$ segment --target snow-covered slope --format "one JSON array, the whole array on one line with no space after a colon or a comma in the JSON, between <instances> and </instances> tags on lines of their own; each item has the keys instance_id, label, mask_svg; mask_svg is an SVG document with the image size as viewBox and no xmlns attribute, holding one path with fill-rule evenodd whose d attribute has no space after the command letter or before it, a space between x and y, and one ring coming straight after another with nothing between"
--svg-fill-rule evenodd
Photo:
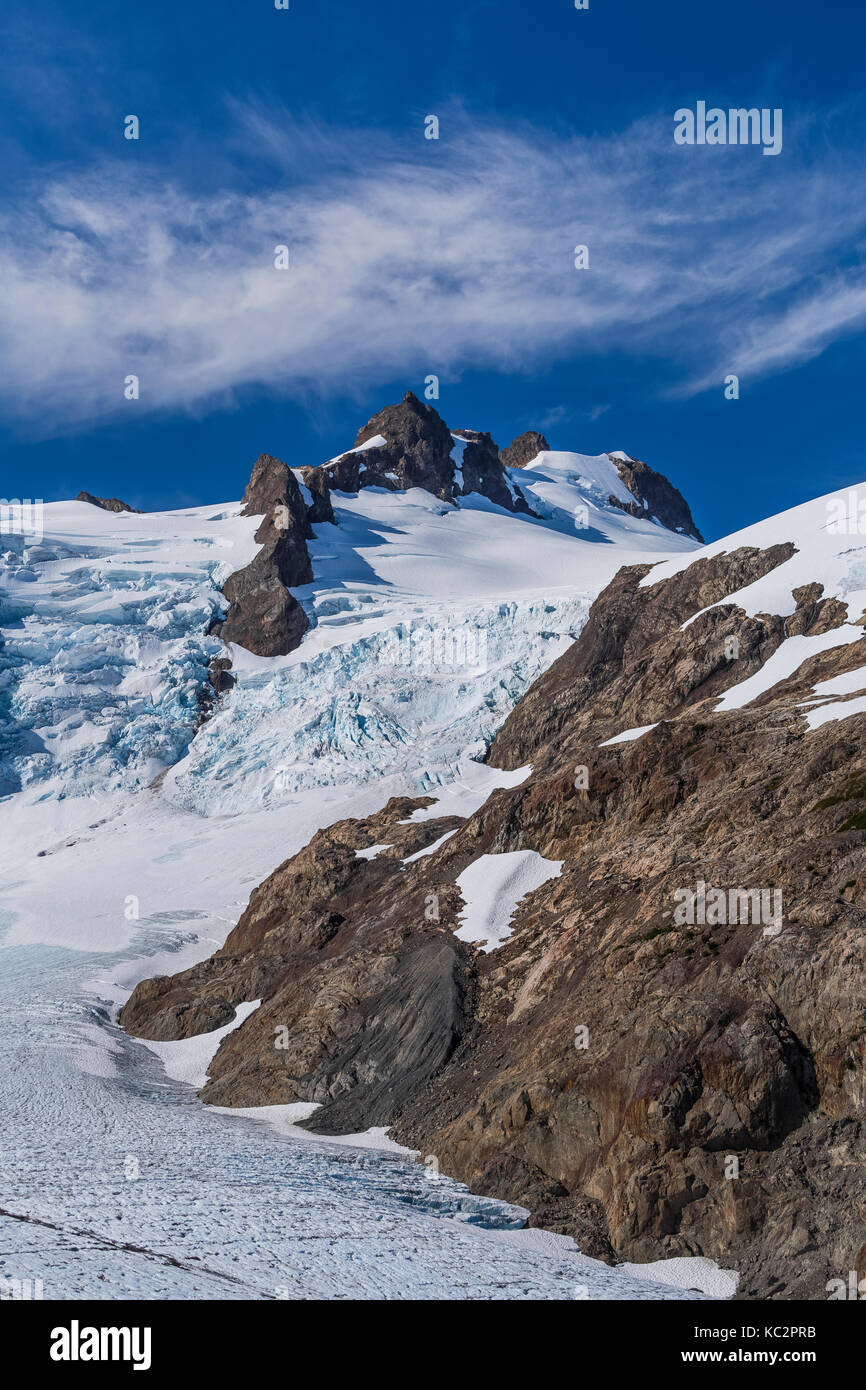
<instances>
[{"instance_id":1,"label":"snow-covered slope","mask_svg":"<svg viewBox=\"0 0 866 1390\"><path fill-rule=\"evenodd\" d=\"M615 539L618 511L610 506L609 498L613 496L626 505L634 500L611 461L611 457L628 458L625 454L591 456L567 451L543 451L520 470L512 470L512 476L520 485L535 512L556 524L597 529L600 535ZM577 513L577 508L586 508L585 512Z\"/></svg>"}]
</instances>

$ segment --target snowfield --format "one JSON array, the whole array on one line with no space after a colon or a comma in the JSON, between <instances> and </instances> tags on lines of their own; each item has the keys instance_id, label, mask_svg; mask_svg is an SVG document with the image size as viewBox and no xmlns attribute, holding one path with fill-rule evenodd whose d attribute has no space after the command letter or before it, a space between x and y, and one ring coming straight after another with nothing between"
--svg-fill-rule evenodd
<instances>
[{"instance_id":1,"label":"snowfield","mask_svg":"<svg viewBox=\"0 0 866 1390\"><path fill-rule=\"evenodd\" d=\"M524 897L561 873L562 861L546 860L534 850L524 850L491 855L481 855L455 879L466 905L460 915L463 924L454 934L462 940L481 943L484 951L488 952L503 944L511 934L510 924L517 906Z\"/></svg>"},{"instance_id":2,"label":"snowfield","mask_svg":"<svg viewBox=\"0 0 866 1390\"><path fill-rule=\"evenodd\" d=\"M339 526L317 525L311 551L315 581L297 592L314 624L299 650L269 661L232 647L236 685L198 729L208 661L227 650L206 628L223 607L220 584L255 555L255 523L235 503L145 516L106 513L85 503L48 504L43 536L5 535L0 568L0 1099L5 1123L0 1165L1 1277L43 1280L45 1298L697 1298L699 1286L719 1294L718 1271L696 1260L686 1287L588 1261L571 1243L520 1231L527 1214L431 1172L377 1132L345 1143L312 1138L295 1127L298 1116L215 1111L195 1095L223 1032L183 1043L144 1044L125 1035L113 1020L136 981L207 958L225 939L255 886L321 826L379 809L390 795L432 793L439 801L414 815L469 814L496 785L513 785L529 773L496 773L476 760L521 693L578 633L596 594L621 564L682 555L695 545L607 504L609 461L549 454L515 476L544 519L518 518L472 496L453 509L421 491L333 494ZM536 881L538 866L502 877L499 864L473 910L495 924Z\"/></svg>"}]
</instances>

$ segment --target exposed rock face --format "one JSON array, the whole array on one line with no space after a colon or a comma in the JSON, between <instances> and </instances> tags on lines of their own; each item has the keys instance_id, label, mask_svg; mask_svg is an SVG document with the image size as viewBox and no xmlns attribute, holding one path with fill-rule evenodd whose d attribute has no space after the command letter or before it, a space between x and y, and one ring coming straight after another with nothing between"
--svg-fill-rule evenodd
<instances>
[{"instance_id":1,"label":"exposed rock face","mask_svg":"<svg viewBox=\"0 0 866 1390\"><path fill-rule=\"evenodd\" d=\"M515 438L510 445L500 451L500 460L505 468L523 468L536 457L539 453L548 451L550 447L544 435L536 431L526 431Z\"/></svg>"},{"instance_id":2,"label":"exposed rock face","mask_svg":"<svg viewBox=\"0 0 866 1390\"><path fill-rule=\"evenodd\" d=\"M537 759L549 745L555 757L557 740L573 729L576 717L608 728L610 734L657 721L682 705L710 696L753 673L775 649L783 635L783 620L769 618L766 626L733 610L713 609L688 630L692 638L707 625L716 629L715 640L695 649L678 628L688 618L770 572L795 552L790 543L762 551L749 548L695 562L661 586L639 587L650 566L623 567L593 606L581 637L535 683L507 719L487 755L493 765L515 769ZM735 664L726 657L725 638L736 636L740 654ZM683 645L690 653L682 660Z\"/></svg>"},{"instance_id":3,"label":"exposed rock face","mask_svg":"<svg viewBox=\"0 0 866 1390\"><path fill-rule=\"evenodd\" d=\"M791 545L705 557L668 580L640 588L644 567L623 570L598 599L580 639L532 688L493 743L489 761L508 768L531 762L534 772L519 786L498 791L432 854L400 867L400 861L459 822L403 823L414 802L393 802L375 817L331 826L260 886L222 952L188 972L139 985L122 1014L124 1026L149 1038L187 1037L229 1021L238 1002L262 997L262 1007L225 1039L211 1067L205 1098L229 1106L308 1099L322 1103L308 1126L329 1133L390 1122L395 1134L480 1191L529 1204L535 1223L574 1234L589 1253L635 1260L701 1252L741 1271L742 1296L824 1298L826 1281L861 1268L866 1237L866 1019L866 714L808 729L802 707L817 681L866 665L866 638L812 655L799 670L741 709L716 711L716 697L760 668L786 636L826 633L854 615L811 583L797 590L795 614L749 616L725 598L786 561ZM461 904L456 877L480 855L528 849L564 862L562 872L521 901L507 943L487 955L453 937ZM627 727L658 724L638 740L600 746ZM370 860L356 857L355 847L390 845Z\"/></svg>"},{"instance_id":4,"label":"exposed rock face","mask_svg":"<svg viewBox=\"0 0 866 1390\"><path fill-rule=\"evenodd\" d=\"M579 1235L588 1214L573 1221L563 1192L601 1203L606 1237L618 1254L639 1259L699 1251L742 1270L742 1295L825 1297L826 1281L857 1265L866 1235L863 1099L866 1094L866 973L864 835L866 831L866 715L807 731L801 703L821 678L864 665L866 639L811 657L797 673L743 709L714 714L714 696L758 669L786 635L816 633L843 620L842 606L806 585L794 616L747 618L733 603L702 611L786 558L788 546L703 560L661 585L638 589L639 571L623 571L596 604L582 637L532 689L492 746L491 761L514 767L531 759L535 775L518 789L498 792L449 845L452 855L471 837L478 853L530 848L566 863L563 874L524 900L511 941L479 962L474 1027L441 1075L406 1107L393 1131L481 1190L536 1201L535 1220ZM678 894L701 884L724 891L723 908L677 920ZM772 913L758 920L738 896L732 911L731 891L763 890ZM601 748L614 733L665 719L639 740ZM724 656L730 637L739 642L737 659Z\"/></svg>"},{"instance_id":5,"label":"exposed rock face","mask_svg":"<svg viewBox=\"0 0 866 1390\"><path fill-rule=\"evenodd\" d=\"M208 667L208 682L197 691L197 699L199 710L198 728L212 716L219 696L228 693L236 684L235 678L231 673L232 662L229 658L215 657L210 660Z\"/></svg>"},{"instance_id":6,"label":"exposed rock face","mask_svg":"<svg viewBox=\"0 0 866 1390\"><path fill-rule=\"evenodd\" d=\"M704 541L695 525L688 504L677 489L663 476L641 461L617 455L607 455L618 471L625 486L637 500L633 504L627 504L611 495L610 502L633 516L655 518L669 529Z\"/></svg>"},{"instance_id":7,"label":"exposed rock face","mask_svg":"<svg viewBox=\"0 0 866 1390\"><path fill-rule=\"evenodd\" d=\"M85 502L107 511L116 513L127 512L135 514L143 514L142 510L134 508L117 498L100 498L82 489L74 500Z\"/></svg>"},{"instance_id":8,"label":"exposed rock face","mask_svg":"<svg viewBox=\"0 0 866 1390\"><path fill-rule=\"evenodd\" d=\"M269 657L287 654L298 646L310 623L300 604L288 591L283 573L271 552L260 552L247 568L230 576L222 589L230 605L227 619L213 626L212 631L226 642L234 642L257 655Z\"/></svg>"},{"instance_id":9,"label":"exposed rock face","mask_svg":"<svg viewBox=\"0 0 866 1390\"><path fill-rule=\"evenodd\" d=\"M323 494L327 495L331 489L355 494L361 488L361 469L359 455L349 452L326 464L313 468L306 468L301 469L303 480L314 496ZM393 484L388 480L385 485L390 488Z\"/></svg>"},{"instance_id":10,"label":"exposed rock face","mask_svg":"<svg viewBox=\"0 0 866 1390\"><path fill-rule=\"evenodd\" d=\"M242 499L242 516L263 516L264 520L255 537L263 543L269 543L278 536L288 536L297 541L313 538L307 510L295 477L284 462L267 454L261 454L255 463Z\"/></svg>"},{"instance_id":11,"label":"exposed rock face","mask_svg":"<svg viewBox=\"0 0 866 1390\"><path fill-rule=\"evenodd\" d=\"M263 547L248 566L230 576L222 588L230 606L226 620L215 624L211 630L227 642L233 642L260 656L284 655L298 646L309 625L306 613L287 588L309 583L313 576L306 540L312 536L310 521L298 484L287 465L265 453L256 462L244 496L242 516L264 516L254 538Z\"/></svg>"}]
</instances>

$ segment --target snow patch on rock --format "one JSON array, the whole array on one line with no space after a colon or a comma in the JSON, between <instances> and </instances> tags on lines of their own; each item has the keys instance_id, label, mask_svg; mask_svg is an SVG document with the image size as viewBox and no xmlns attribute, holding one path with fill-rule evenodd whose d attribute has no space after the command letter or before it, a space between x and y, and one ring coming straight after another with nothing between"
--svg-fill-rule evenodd
<instances>
[{"instance_id":1,"label":"snow patch on rock","mask_svg":"<svg viewBox=\"0 0 866 1390\"><path fill-rule=\"evenodd\" d=\"M527 895L561 873L563 861L546 860L534 850L523 850L495 855L482 855L458 876L456 882L466 905L459 915L463 924L454 934L463 941L481 943L486 953L502 944L511 934L511 922L518 904Z\"/></svg>"},{"instance_id":2,"label":"snow patch on rock","mask_svg":"<svg viewBox=\"0 0 866 1390\"><path fill-rule=\"evenodd\" d=\"M655 723L645 726L638 726L624 731L602 742L599 746L604 747L635 740L659 726Z\"/></svg>"}]
</instances>

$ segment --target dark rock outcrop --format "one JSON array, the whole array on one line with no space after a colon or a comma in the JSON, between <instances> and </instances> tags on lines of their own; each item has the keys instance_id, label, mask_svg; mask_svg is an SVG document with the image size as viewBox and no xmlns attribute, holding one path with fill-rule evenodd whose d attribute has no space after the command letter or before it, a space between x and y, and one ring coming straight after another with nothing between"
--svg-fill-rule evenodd
<instances>
[{"instance_id":1,"label":"dark rock outcrop","mask_svg":"<svg viewBox=\"0 0 866 1390\"><path fill-rule=\"evenodd\" d=\"M404 823L413 803L393 802L376 816L324 830L259 888L221 952L180 975L139 985L121 1015L129 1030L160 1039L190 1036L227 1021L238 1002L262 997L263 1005L224 1040L210 1069L205 1098L228 1106L311 1099L322 1104L308 1123L324 1133L390 1122L393 1134L481 1192L532 1205L534 1223L572 1234L593 1254L642 1260L700 1252L741 1271L743 1297L824 1298L827 1281L860 1268L866 1237L866 1123L866 869L866 714L807 728L803 707L817 682L866 665L866 639L814 653L798 670L741 708L717 709L717 696L760 668L788 635L814 635L860 617L813 583L796 589L794 614L747 616L735 593L789 559L792 545L703 557L669 579L640 586L647 567L622 570L596 602L581 637L532 688L493 743L489 761L503 767L533 764L521 785L497 790L469 820ZM528 849L562 863L562 872L518 903L508 941L487 954L453 936L462 902L455 879L478 856ZM458 825L436 852L400 867L401 860ZM603 746L626 727L656 725L640 738ZM354 851L381 842L390 847L365 860Z\"/></svg>"},{"instance_id":2,"label":"dark rock outcrop","mask_svg":"<svg viewBox=\"0 0 866 1390\"><path fill-rule=\"evenodd\" d=\"M74 500L85 502L107 511L117 513L126 512L136 514L143 514L142 510L134 508L117 498L100 498L82 489Z\"/></svg>"},{"instance_id":3,"label":"dark rock outcrop","mask_svg":"<svg viewBox=\"0 0 866 1390\"><path fill-rule=\"evenodd\" d=\"M536 457L539 453L548 451L550 447L544 435L536 431L529 430L524 432L515 438L510 445L500 451L499 457L504 467L509 468L523 468Z\"/></svg>"},{"instance_id":4,"label":"dark rock outcrop","mask_svg":"<svg viewBox=\"0 0 866 1390\"><path fill-rule=\"evenodd\" d=\"M212 716L219 697L229 692L236 684L235 678L231 673L232 662L229 658L215 657L209 661L207 683L199 688L196 695L199 713L197 729Z\"/></svg>"},{"instance_id":5,"label":"dark rock outcrop","mask_svg":"<svg viewBox=\"0 0 866 1390\"><path fill-rule=\"evenodd\" d=\"M290 469L281 460L263 453L256 461L242 499L242 516L264 516L263 524L256 533L256 539L267 545L278 536L291 538L298 541L312 538L312 531L306 507L296 480Z\"/></svg>"},{"instance_id":6,"label":"dark rock outcrop","mask_svg":"<svg viewBox=\"0 0 866 1390\"><path fill-rule=\"evenodd\" d=\"M227 618L215 624L211 630L226 642L232 642L259 656L272 657L289 653L298 646L309 626L309 621L301 605L288 591L283 573L272 552L262 551L245 569L230 576L223 586L223 591L230 606Z\"/></svg>"},{"instance_id":7,"label":"dark rock outcrop","mask_svg":"<svg viewBox=\"0 0 866 1390\"><path fill-rule=\"evenodd\" d=\"M669 529L691 537L702 542L703 538L695 525L688 505L680 492L663 476L641 461L629 457L623 458L616 455L607 455L617 470L624 485L637 501L628 504L612 495L609 499L611 504L636 517L649 519L654 517L663 525Z\"/></svg>"},{"instance_id":8,"label":"dark rock outcrop","mask_svg":"<svg viewBox=\"0 0 866 1390\"><path fill-rule=\"evenodd\" d=\"M222 587L230 608L225 619L213 625L211 631L227 642L234 642L259 656L285 655L298 646L310 623L301 605L288 589L311 582L312 568L306 542L312 535L310 520L297 481L286 465L276 458L262 454L256 462L244 494L242 516L264 516L254 538L262 547L249 565L231 575Z\"/></svg>"},{"instance_id":9,"label":"dark rock outcrop","mask_svg":"<svg viewBox=\"0 0 866 1390\"><path fill-rule=\"evenodd\" d=\"M349 452L323 465L313 468L305 468L301 470L304 481L314 496L326 494L333 490L349 493L357 493L361 486L362 473L359 455ZM390 488L394 485L389 481L385 484Z\"/></svg>"}]
</instances>

